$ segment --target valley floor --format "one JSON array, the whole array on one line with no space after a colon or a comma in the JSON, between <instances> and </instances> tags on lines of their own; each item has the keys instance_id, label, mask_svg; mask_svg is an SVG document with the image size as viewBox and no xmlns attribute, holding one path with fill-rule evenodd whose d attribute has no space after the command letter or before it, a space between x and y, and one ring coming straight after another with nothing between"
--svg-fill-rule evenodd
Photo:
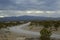
<instances>
[{"instance_id":1,"label":"valley floor","mask_svg":"<svg viewBox=\"0 0 60 40\"><path fill-rule=\"evenodd\" d=\"M28 35L27 37L23 35L26 35L24 34L17 35L17 33L13 32L12 32L1 30L0 33L0 40L39 40L39 38L33 38L31 37L30 39ZM40 31L43 27L33 25L33 26L21 27L22 30L25 30L35 32L40 32ZM58 34L60 35L60 28L58 28L58 31L53 31L53 33ZM60 40L60 39L55 39L54 37L54 40Z\"/></svg>"}]
</instances>

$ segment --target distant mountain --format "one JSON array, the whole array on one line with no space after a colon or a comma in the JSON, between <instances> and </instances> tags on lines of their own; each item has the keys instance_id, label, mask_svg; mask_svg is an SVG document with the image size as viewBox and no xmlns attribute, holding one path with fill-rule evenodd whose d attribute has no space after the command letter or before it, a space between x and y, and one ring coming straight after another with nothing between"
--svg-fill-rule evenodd
<instances>
[{"instance_id":1,"label":"distant mountain","mask_svg":"<svg viewBox=\"0 0 60 40\"><path fill-rule=\"evenodd\" d=\"M16 16L8 17L0 18L0 22L5 21L34 21L45 20L60 20L60 18L56 18L48 17L36 16L31 16L23 15L25 16L21 16L15 17Z\"/></svg>"}]
</instances>

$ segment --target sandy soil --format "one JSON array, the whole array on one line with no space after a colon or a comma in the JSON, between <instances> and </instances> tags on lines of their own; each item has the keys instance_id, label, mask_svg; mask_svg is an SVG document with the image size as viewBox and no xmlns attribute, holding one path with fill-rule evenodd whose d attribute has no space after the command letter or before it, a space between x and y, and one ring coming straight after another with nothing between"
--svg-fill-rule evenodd
<instances>
[{"instance_id":1,"label":"sandy soil","mask_svg":"<svg viewBox=\"0 0 60 40\"><path fill-rule=\"evenodd\" d=\"M0 40L18 40L19 38L24 39L24 36L20 35L15 34L17 33L11 32L0 30Z\"/></svg>"},{"instance_id":2,"label":"sandy soil","mask_svg":"<svg viewBox=\"0 0 60 40\"><path fill-rule=\"evenodd\" d=\"M23 28L24 30L28 30L33 31L40 32L40 30L44 27L42 26L38 26L32 25L34 26L31 26ZM52 28L52 32L58 34L60 34L60 26L56 32L54 28Z\"/></svg>"}]
</instances>

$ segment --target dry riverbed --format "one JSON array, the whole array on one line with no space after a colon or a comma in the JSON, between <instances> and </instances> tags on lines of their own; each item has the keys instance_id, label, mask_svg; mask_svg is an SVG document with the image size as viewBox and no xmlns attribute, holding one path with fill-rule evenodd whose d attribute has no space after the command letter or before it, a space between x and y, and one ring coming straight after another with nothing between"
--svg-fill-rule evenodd
<instances>
[{"instance_id":1,"label":"dry riverbed","mask_svg":"<svg viewBox=\"0 0 60 40\"><path fill-rule=\"evenodd\" d=\"M43 27L44 26L37 26L33 25L33 26L24 27L21 29L28 30L36 32L40 32ZM52 29L52 33L60 34L60 26L57 31L53 28Z\"/></svg>"}]
</instances>

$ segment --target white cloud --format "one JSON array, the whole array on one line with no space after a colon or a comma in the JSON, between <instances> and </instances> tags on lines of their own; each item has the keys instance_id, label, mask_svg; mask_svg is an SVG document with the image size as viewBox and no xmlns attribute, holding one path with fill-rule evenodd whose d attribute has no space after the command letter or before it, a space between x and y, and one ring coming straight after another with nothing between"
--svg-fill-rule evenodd
<instances>
[{"instance_id":1,"label":"white cloud","mask_svg":"<svg viewBox=\"0 0 60 40\"><path fill-rule=\"evenodd\" d=\"M51 13L49 14L53 13L56 13L56 11L46 11L46 13Z\"/></svg>"},{"instance_id":2,"label":"white cloud","mask_svg":"<svg viewBox=\"0 0 60 40\"><path fill-rule=\"evenodd\" d=\"M34 11L37 13L44 13L44 11Z\"/></svg>"},{"instance_id":3,"label":"white cloud","mask_svg":"<svg viewBox=\"0 0 60 40\"><path fill-rule=\"evenodd\" d=\"M27 11L23 11L11 10L1 10L0 13L0 17L4 17L5 15L5 17L10 16L16 16L29 15L36 16L40 16L53 17L60 17L60 11L43 11L33 10L29 11L31 10Z\"/></svg>"},{"instance_id":4,"label":"white cloud","mask_svg":"<svg viewBox=\"0 0 60 40\"><path fill-rule=\"evenodd\" d=\"M5 16L0 16L0 18L3 18Z\"/></svg>"}]
</instances>

